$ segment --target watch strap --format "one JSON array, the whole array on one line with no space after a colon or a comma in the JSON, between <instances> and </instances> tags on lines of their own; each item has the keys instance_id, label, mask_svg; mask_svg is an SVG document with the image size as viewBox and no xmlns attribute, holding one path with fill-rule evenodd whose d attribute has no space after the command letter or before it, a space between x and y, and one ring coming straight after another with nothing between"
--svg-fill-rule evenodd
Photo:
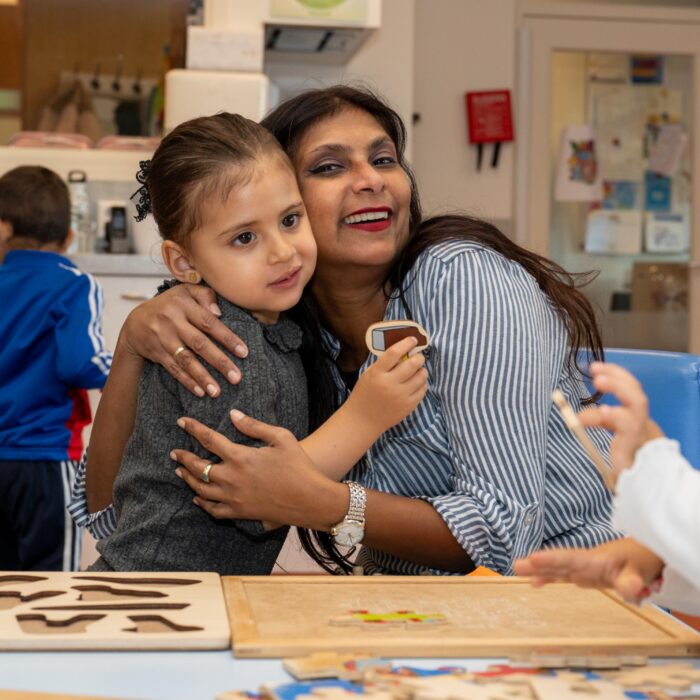
<instances>
[{"instance_id":1,"label":"watch strap","mask_svg":"<svg viewBox=\"0 0 700 700\"><path fill-rule=\"evenodd\" d=\"M350 495L350 499L348 511L344 519L364 523L365 518L366 500L366 492L364 487L356 482L350 481L345 481L349 489Z\"/></svg>"}]
</instances>

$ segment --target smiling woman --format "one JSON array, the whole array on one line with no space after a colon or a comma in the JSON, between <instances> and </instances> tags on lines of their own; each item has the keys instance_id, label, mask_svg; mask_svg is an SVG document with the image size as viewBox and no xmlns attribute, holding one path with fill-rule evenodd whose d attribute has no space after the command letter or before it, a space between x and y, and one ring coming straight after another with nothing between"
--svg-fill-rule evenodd
<instances>
[{"instance_id":1,"label":"smiling woman","mask_svg":"<svg viewBox=\"0 0 700 700\"><path fill-rule=\"evenodd\" d=\"M543 546L587 546L617 537L609 522L610 497L590 459L567 430L549 398L555 386L576 406L588 400L575 359L583 347L599 358L603 352L592 309L577 287L577 279L555 264L514 244L493 226L465 215L422 219L416 185L404 157L405 128L397 114L373 94L349 87L338 86L304 93L284 102L263 121L291 158L318 249L317 269L296 312L305 319L304 356L312 428L319 425L340 405L338 414L361 404L328 450L314 452L308 441L299 442L287 431L233 410L232 425L213 425L186 417L179 424L206 452L178 448L171 453L183 481L195 492L197 506L217 520L256 518L319 530L319 560L332 571L348 568L329 538L341 543L351 530L364 539L360 560L369 573L467 572L477 564L510 574L513 560ZM209 386L217 393L231 371L242 387L254 379L254 348L245 362L231 358L241 339L220 325L209 309L215 297L202 288L182 285L141 306L127 319L112 372L122 387L133 387L141 354L163 364L188 387ZM426 362L430 382L426 397L396 426L387 421L389 401L376 393L360 404L353 398L377 372L389 375L418 358L388 368L398 344L378 358L368 355L364 336L369 325L381 320L414 320L426 330L432 342ZM108 506L115 456L115 419L132 424L135 399L123 390L104 394L96 421L87 473L91 510ZM344 469L335 454L369 432L372 425L379 437L341 484ZM224 429L262 441L262 449L246 447L221 434ZM172 362L172 352L184 344L206 359L206 368L188 350ZM591 435L599 450L607 452L608 440L601 430ZM213 461L209 484L200 479L205 466ZM188 445L185 434L170 447ZM218 340L220 348L205 339L205 333Z\"/></svg>"}]
</instances>

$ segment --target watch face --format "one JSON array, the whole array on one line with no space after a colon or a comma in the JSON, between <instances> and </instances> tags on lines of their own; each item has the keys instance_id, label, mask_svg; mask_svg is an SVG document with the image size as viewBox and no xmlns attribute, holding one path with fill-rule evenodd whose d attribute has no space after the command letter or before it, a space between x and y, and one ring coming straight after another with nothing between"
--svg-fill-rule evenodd
<instances>
[{"instance_id":1,"label":"watch face","mask_svg":"<svg viewBox=\"0 0 700 700\"><path fill-rule=\"evenodd\" d=\"M336 543L345 546L351 546L359 543L362 541L364 534L364 525L358 522L347 521L338 525L335 529L334 538Z\"/></svg>"}]
</instances>

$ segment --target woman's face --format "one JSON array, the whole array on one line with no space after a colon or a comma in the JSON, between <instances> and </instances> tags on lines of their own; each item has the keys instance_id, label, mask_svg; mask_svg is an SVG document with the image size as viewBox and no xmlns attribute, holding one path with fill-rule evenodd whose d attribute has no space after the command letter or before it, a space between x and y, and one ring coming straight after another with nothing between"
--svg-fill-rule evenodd
<instances>
[{"instance_id":1,"label":"woman's face","mask_svg":"<svg viewBox=\"0 0 700 700\"><path fill-rule=\"evenodd\" d=\"M373 117L360 109L348 107L312 126L299 142L294 159L301 191L318 248L318 269L322 274L325 268L350 266L379 267L384 273L408 239L409 222L410 186L407 175L398 163L396 148L390 137Z\"/></svg>"}]
</instances>

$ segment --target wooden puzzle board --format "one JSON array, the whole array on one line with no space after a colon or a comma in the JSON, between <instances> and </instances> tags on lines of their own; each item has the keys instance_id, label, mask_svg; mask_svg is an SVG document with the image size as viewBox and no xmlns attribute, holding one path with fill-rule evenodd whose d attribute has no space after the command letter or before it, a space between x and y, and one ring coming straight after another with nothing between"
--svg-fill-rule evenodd
<instances>
[{"instance_id":1,"label":"wooden puzzle board","mask_svg":"<svg viewBox=\"0 0 700 700\"><path fill-rule=\"evenodd\" d=\"M219 575L211 573L184 573L0 572L0 650L47 650L226 649L230 642L230 633Z\"/></svg>"},{"instance_id":2,"label":"wooden puzzle board","mask_svg":"<svg viewBox=\"0 0 700 700\"><path fill-rule=\"evenodd\" d=\"M525 578L405 577L315 577L224 577L222 581L231 624L234 656L251 658L301 656L318 651L363 652L392 657L516 657L533 653L589 654L594 653L635 654L666 656L700 656L700 635L653 607L637 608L626 604L612 592L580 589L571 584L554 584L535 590ZM434 626L406 625L337 626L329 621L353 610L366 610L376 614L409 609L418 614L444 614L446 623Z\"/></svg>"}]
</instances>

